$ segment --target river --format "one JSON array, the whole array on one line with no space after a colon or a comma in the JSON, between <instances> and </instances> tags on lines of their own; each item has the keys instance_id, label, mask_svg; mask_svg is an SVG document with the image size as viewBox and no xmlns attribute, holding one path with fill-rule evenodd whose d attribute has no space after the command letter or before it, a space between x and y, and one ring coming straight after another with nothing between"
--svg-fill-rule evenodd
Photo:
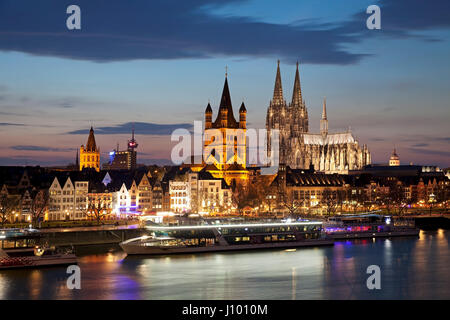
<instances>
[{"instance_id":1,"label":"river","mask_svg":"<svg viewBox=\"0 0 450 320\"><path fill-rule=\"evenodd\" d=\"M0 299L450 299L450 252L449 248L450 231L440 229L436 231L421 231L419 238L374 239L336 242L334 246L288 250L277 250L168 256L148 258L128 257L118 248L111 248L108 253L97 254L93 249L80 251L81 289L68 289L66 284L68 276L65 267L60 267L30 270L14 270L0 271ZM366 283L369 276L366 272L369 265L378 265L381 271L381 290L368 290Z\"/></svg>"}]
</instances>

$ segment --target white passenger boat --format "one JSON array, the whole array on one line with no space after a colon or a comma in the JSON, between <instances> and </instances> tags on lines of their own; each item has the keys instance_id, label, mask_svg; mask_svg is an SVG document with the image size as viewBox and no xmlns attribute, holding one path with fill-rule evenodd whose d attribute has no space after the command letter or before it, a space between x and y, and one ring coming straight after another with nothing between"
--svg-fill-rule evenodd
<instances>
[{"instance_id":1,"label":"white passenger boat","mask_svg":"<svg viewBox=\"0 0 450 320\"><path fill-rule=\"evenodd\" d=\"M161 255L181 253L195 253L225 251L282 248L291 248L328 245L333 245L333 240L326 237L322 227L322 222L305 221L297 222L279 222L242 223L238 224L223 223L200 225L187 225L171 226L157 225L147 226L150 235L128 240L120 243L121 248L129 255Z\"/></svg>"}]
</instances>

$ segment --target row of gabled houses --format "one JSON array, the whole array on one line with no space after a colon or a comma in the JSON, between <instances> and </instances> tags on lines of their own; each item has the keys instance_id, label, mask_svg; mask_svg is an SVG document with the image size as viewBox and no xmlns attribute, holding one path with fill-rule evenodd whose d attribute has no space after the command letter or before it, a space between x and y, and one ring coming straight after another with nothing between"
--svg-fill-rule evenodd
<instances>
[{"instance_id":1,"label":"row of gabled houses","mask_svg":"<svg viewBox=\"0 0 450 320\"><path fill-rule=\"evenodd\" d=\"M218 212L232 207L230 188L226 184L224 180L215 178L207 171L193 172L188 168L178 167L155 167L143 168L133 171L99 171L87 169L80 171L50 171L36 167L11 167L3 169L0 184L0 194L11 200L16 199L17 204L13 214L9 219L13 221L31 221L31 204L36 193L45 189L47 196L47 207L42 219L51 221L60 220L83 220L90 217L95 208L100 208L103 213L110 216L123 218L132 215L138 215L163 211L169 211L181 213L194 212Z\"/></svg>"},{"instance_id":2,"label":"row of gabled houses","mask_svg":"<svg viewBox=\"0 0 450 320\"><path fill-rule=\"evenodd\" d=\"M41 220L82 220L92 217L93 208L101 209L104 215L123 218L132 215L150 214L156 212L195 213L224 213L240 210L234 186L227 184L224 179L215 177L206 170L195 171L188 167L181 166L161 167L152 166L130 171L99 171L88 169L81 171L61 171L35 167L0 167L0 200L9 199L15 203L14 209L10 210L9 221L32 221L35 198L44 191L47 196L46 207ZM431 200L442 201L448 194L450 180L441 172L426 167L416 166L379 167L374 166L346 175L317 173L312 170L292 169L282 166L277 175L269 177L263 182L258 168L249 169L248 189L258 189L266 182L269 191L264 193L263 198L256 200L259 210L265 211L286 209L281 202L287 198L307 208L321 208L325 194L331 194L334 198L345 197L346 203L365 202L376 202L381 196L389 194L394 186L402 193L401 197L405 202L427 203Z\"/></svg>"}]
</instances>

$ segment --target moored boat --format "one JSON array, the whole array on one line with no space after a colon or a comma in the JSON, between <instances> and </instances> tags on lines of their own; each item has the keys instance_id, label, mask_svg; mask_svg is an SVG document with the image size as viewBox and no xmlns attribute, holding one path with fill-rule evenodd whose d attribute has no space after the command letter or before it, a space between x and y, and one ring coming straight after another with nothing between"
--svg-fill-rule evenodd
<instances>
[{"instance_id":1,"label":"moored boat","mask_svg":"<svg viewBox=\"0 0 450 320\"><path fill-rule=\"evenodd\" d=\"M291 248L328 245L333 245L333 240L327 238L323 231L322 222L307 221L293 222L289 221L283 222L253 222L236 224L222 223L199 225L181 225L175 226L153 225L147 226L150 235L128 240L120 243L121 248L129 255L160 255L182 253L197 253L262 249Z\"/></svg>"},{"instance_id":2,"label":"moored boat","mask_svg":"<svg viewBox=\"0 0 450 320\"><path fill-rule=\"evenodd\" d=\"M8 269L29 268L45 267L61 265L68 265L77 264L77 257L71 250L47 246L41 243L41 236L38 230L28 229L2 229L0 232L0 270Z\"/></svg>"}]
</instances>

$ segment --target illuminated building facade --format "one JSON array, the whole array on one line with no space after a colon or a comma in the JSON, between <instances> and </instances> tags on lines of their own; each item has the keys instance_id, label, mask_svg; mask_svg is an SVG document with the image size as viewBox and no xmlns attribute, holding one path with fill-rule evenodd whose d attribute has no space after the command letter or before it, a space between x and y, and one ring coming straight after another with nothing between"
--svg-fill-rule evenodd
<instances>
[{"instance_id":1,"label":"illuminated building facade","mask_svg":"<svg viewBox=\"0 0 450 320\"><path fill-rule=\"evenodd\" d=\"M272 130L279 130L279 162L292 168L301 169L309 169L312 165L316 171L345 174L350 170L362 169L366 165L371 164L371 155L366 145L361 146L350 130L336 133L329 133L326 104L324 99L323 104L319 133L310 133L308 112L302 95L298 65L297 66L291 103L287 105L283 95L279 62L278 63L273 97L267 110L266 127L268 134L268 150L271 150L270 134Z\"/></svg>"},{"instance_id":2,"label":"illuminated building facade","mask_svg":"<svg viewBox=\"0 0 450 320\"><path fill-rule=\"evenodd\" d=\"M100 171L100 152L99 148L97 148L93 129L91 126L88 139L86 146L81 145L80 149L79 160L79 170L81 171L85 168L93 168L97 171Z\"/></svg>"},{"instance_id":3,"label":"illuminated building facade","mask_svg":"<svg viewBox=\"0 0 450 320\"><path fill-rule=\"evenodd\" d=\"M110 152L109 155L110 158L108 163L103 164L103 170L132 170L136 169L137 153L136 148L137 150L138 144L135 139L134 134L134 128L132 134L132 138L128 141L127 146L127 150L119 151L119 147L117 145L117 149Z\"/></svg>"},{"instance_id":4,"label":"illuminated building facade","mask_svg":"<svg viewBox=\"0 0 450 320\"><path fill-rule=\"evenodd\" d=\"M51 221L58 220L79 220L86 219L87 198L89 185L89 181L79 181L73 182L71 178L69 177L65 179L59 179L55 177L49 189L49 198L48 213L46 219Z\"/></svg>"},{"instance_id":5,"label":"illuminated building facade","mask_svg":"<svg viewBox=\"0 0 450 320\"><path fill-rule=\"evenodd\" d=\"M203 161L203 166L192 166L193 170L199 171L204 168L216 178L223 178L229 185L233 180L237 183L248 181L248 172L246 169L246 133L247 111L243 101L239 110L239 122L234 117L227 76L226 76L218 112L216 119L213 122L213 111L209 102L205 111L205 123Z\"/></svg>"},{"instance_id":6,"label":"illuminated building facade","mask_svg":"<svg viewBox=\"0 0 450 320\"><path fill-rule=\"evenodd\" d=\"M191 190L190 185L188 181L169 181L170 206L170 210L174 212L182 213L191 211Z\"/></svg>"},{"instance_id":7,"label":"illuminated building facade","mask_svg":"<svg viewBox=\"0 0 450 320\"><path fill-rule=\"evenodd\" d=\"M318 211L321 211L323 197L324 193L329 193L329 196L337 200L338 192L346 190L346 180L344 175L334 174L316 173L309 171L298 169L292 169L289 167L281 166L278 174L272 183L273 189L273 195L278 199L277 203L281 209L287 211L286 207L310 208L314 208Z\"/></svg>"}]
</instances>

